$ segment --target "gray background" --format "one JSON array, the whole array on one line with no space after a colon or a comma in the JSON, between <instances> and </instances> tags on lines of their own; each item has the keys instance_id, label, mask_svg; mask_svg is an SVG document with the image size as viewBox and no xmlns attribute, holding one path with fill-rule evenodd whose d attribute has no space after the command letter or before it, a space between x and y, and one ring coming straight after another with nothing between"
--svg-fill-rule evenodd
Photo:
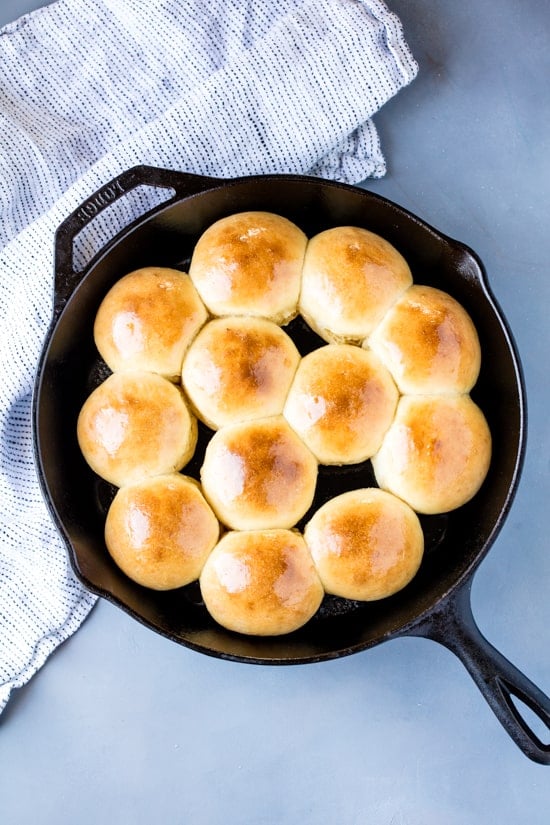
<instances>
[{"instance_id":1,"label":"gray background","mask_svg":"<svg viewBox=\"0 0 550 825\"><path fill-rule=\"evenodd\" d=\"M550 821L550 768L531 763L507 737L460 662L440 646L426 640L398 640L342 660L293 668L257 667L226 663L188 651L160 638L102 600L76 635L55 653L30 684L16 693L0 720L0 820L4 825L66 823L230 823L371 823L387 825L468 825L487 822L547 825ZM386 179L364 185L400 203L450 235L473 247L484 261L492 287L512 327L525 369L530 417L528 448L521 485L505 527L477 574L473 586L473 611L485 636L546 692L550 693L549 419L548 415L550 196L550 4L544 0L461 0L387 0L402 20L408 41L420 65L419 77L375 116L389 165ZM42 4L19 0L3 1L0 14L1 25Z\"/></svg>"}]
</instances>

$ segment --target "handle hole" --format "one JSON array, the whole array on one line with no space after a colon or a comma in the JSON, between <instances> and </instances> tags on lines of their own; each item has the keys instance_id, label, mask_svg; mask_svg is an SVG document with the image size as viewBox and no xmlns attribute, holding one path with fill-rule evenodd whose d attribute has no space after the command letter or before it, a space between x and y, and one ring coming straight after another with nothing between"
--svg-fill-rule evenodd
<instances>
[{"instance_id":1,"label":"handle hole","mask_svg":"<svg viewBox=\"0 0 550 825\"><path fill-rule=\"evenodd\" d=\"M504 683L509 694L506 699L511 711L522 728L528 728L541 748L550 748L550 734L549 719L544 717L539 711L521 696L519 692L508 683Z\"/></svg>"},{"instance_id":2,"label":"handle hole","mask_svg":"<svg viewBox=\"0 0 550 825\"><path fill-rule=\"evenodd\" d=\"M175 194L175 190L171 188L163 188L142 184L131 190L126 192L123 197L108 205L77 233L73 241L73 247L72 251L74 272L80 272L89 264L92 259L106 244L131 223L157 206L173 198Z\"/></svg>"}]
</instances>

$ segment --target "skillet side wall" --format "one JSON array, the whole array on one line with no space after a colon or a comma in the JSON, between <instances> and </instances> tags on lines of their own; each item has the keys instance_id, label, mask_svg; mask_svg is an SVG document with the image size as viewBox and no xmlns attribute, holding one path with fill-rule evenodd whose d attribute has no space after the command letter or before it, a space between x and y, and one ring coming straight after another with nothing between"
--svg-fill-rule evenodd
<instances>
[{"instance_id":1,"label":"skillet side wall","mask_svg":"<svg viewBox=\"0 0 550 825\"><path fill-rule=\"evenodd\" d=\"M479 261L468 248L440 234L394 204L364 190L307 178L279 177L231 181L157 211L114 239L93 261L51 332L37 384L36 436L42 482L54 516L64 536L76 574L92 590L115 602L133 616L167 637L208 654L245 661L288 664L331 658L368 647L399 633L429 611L466 576L471 576L493 541L505 515L517 477L523 444L524 424L521 379L508 333L489 293ZM446 516L423 518L427 551L420 573L404 591L382 602L363 604L328 598L317 617L301 630L284 638L264 639L240 637L217 626L204 611L196 585L166 594L145 590L127 579L115 566L106 552L103 537L104 518L113 490L90 471L81 456L76 439L76 419L83 402L93 387L108 374L93 345L92 328L98 305L109 287L129 270L151 264L186 267L200 232L221 216L248 209L261 209L280 213L297 223L309 236L334 225L353 224L373 230L392 242L409 262L415 282L441 287L460 301L472 316L482 343L482 370L472 395L486 415L493 435L493 458L488 477L478 495L461 509ZM374 483L369 463L354 468L322 472L314 508L337 492ZM298 319L289 328L302 354L321 342ZM203 427L196 457L182 472L197 475L207 436Z\"/></svg>"}]
</instances>

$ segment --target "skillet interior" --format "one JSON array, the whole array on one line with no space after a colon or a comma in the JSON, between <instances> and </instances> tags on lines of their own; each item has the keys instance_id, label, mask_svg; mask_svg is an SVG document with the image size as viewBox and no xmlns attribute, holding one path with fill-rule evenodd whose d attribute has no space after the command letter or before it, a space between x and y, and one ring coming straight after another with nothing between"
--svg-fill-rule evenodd
<instances>
[{"instance_id":1,"label":"skillet interior","mask_svg":"<svg viewBox=\"0 0 550 825\"><path fill-rule=\"evenodd\" d=\"M440 234L395 204L361 189L297 176L276 176L229 181L165 207L137 222L106 246L94 260L49 333L38 374L35 401L35 433L39 472L47 503L66 543L75 573L89 589L109 599L161 634L205 653L245 661L288 664L330 658L366 648L407 630L474 570L496 536L511 501L521 461L524 433L524 410L519 367L505 323L488 290L480 262L471 250ZM106 291L122 275L135 268L155 264L185 268L197 238L216 218L250 208L277 212L294 221L309 235L338 224L354 224L376 231L394 244L409 262L415 282L441 287L459 300L471 314L480 336L483 360L480 377L472 395L486 415L493 435L493 458L489 474L480 492L470 503L448 515L422 518L426 539L426 554L421 570L410 585L394 597L375 603L355 603L328 596L319 612L306 627L288 636L268 639L238 636L215 625L202 604L197 584L164 594L144 589L126 578L108 557L103 538L104 517L114 490L88 470L76 442L76 417L87 395L108 373L93 344L92 329L97 308ZM318 490L312 509L339 492L375 483L369 463L349 468L321 468ZM287 327L302 354L322 343L299 318ZM182 471L197 477L208 432L203 428L194 460Z\"/></svg>"}]
</instances>

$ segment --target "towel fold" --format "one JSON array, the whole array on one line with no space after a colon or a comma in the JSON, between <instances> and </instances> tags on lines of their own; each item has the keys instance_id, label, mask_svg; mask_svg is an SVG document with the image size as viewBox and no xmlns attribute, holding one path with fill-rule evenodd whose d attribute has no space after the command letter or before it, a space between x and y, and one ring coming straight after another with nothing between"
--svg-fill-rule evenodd
<instances>
[{"instance_id":1,"label":"towel fold","mask_svg":"<svg viewBox=\"0 0 550 825\"><path fill-rule=\"evenodd\" d=\"M417 69L396 16L379 0L262 0L257 2L181 0L60 0L0 30L0 424L1 431L0 486L2 505L0 557L0 711L5 705L13 688L25 684L55 648L76 630L96 601L74 578L63 545L43 504L33 462L31 404L34 373L50 319L52 295L54 233L60 222L95 190L127 168L141 163L220 177L265 173L306 173L350 183L384 175L386 167L372 115L415 76ZM128 200L118 218L123 224L150 208L160 194L152 189ZM83 265L97 244L104 244L104 224L99 220L77 252Z\"/></svg>"}]
</instances>

